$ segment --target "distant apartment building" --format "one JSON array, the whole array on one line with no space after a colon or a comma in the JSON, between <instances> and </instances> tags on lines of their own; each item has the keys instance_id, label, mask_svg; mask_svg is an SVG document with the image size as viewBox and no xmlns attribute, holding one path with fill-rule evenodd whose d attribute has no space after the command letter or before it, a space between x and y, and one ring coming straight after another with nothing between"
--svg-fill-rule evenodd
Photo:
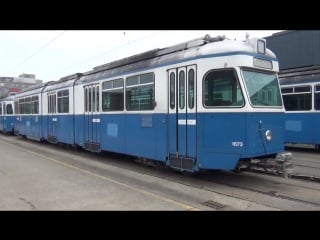
<instances>
[{"instance_id":1,"label":"distant apartment building","mask_svg":"<svg viewBox=\"0 0 320 240\"><path fill-rule=\"evenodd\" d=\"M0 98L15 94L20 91L33 85L40 84L44 81L40 80L36 79L36 78L35 74L24 74L26 73L22 74L17 77L0 77Z\"/></svg>"}]
</instances>

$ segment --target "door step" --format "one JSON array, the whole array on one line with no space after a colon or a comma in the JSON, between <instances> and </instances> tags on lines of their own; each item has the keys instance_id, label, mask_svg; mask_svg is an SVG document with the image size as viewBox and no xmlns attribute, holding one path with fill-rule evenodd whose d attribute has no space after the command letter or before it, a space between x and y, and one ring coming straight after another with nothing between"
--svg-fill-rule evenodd
<instances>
[{"instance_id":1,"label":"door step","mask_svg":"<svg viewBox=\"0 0 320 240\"><path fill-rule=\"evenodd\" d=\"M194 158L179 156L174 155L170 155L169 158L169 166L175 169L178 169L182 171L188 171L193 172L194 170L195 163L195 159Z\"/></svg>"},{"instance_id":2,"label":"door step","mask_svg":"<svg viewBox=\"0 0 320 240\"><path fill-rule=\"evenodd\" d=\"M84 147L86 150L93 152L99 152L101 151L100 147L100 143L92 142L85 142Z\"/></svg>"}]
</instances>

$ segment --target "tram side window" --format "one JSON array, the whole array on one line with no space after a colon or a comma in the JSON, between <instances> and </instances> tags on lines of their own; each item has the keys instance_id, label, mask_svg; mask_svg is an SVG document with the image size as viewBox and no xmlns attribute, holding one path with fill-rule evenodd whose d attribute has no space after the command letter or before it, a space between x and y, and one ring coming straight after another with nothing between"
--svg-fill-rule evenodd
<instances>
[{"instance_id":1,"label":"tram side window","mask_svg":"<svg viewBox=\"0 0 320 240\"><path fill-rule=\"evenodd\" d=\"M6 107L6 111L8 115L12 115L13 113L13 109L12 104L7 104Z\"/></svg>"},{"instance_id":2,"label":"tram side window","mask_svg":"<svg viewBox=\"0 0 320 240\"><path fill-rule=\"evenodd\" d=\"M194 70L192 69L190 69L188 73L188 105L190 109L193 109L194 105L194 76L195 78Z\"/></svg>"},{"instance_id":3,"label":"tram side window","mask_svg":"<svg viewBox=\"0 0 320 240\"><path fill-rule=\"evenodd\" d=\"M25 97L25 114L31 114L31 97L27 97L26 99Z\"/></svg>"},{"instance_id":4,"label":"tram side window","mask_svg":"<svg viewBox=\"0 0 320 240\"><path fill-rule=\"evenodd\" d=\"M48 113L56 113L56 94L52 94L54 95L48 95Z\"/></svg>"},{"instance_id":5,"label":"tram side window","mask_svg":"<svg viewBox=\"0 0 320 240\"><path fill-rule=\"evenodd\" d=\"M153 110L155 105L155 98L154 91L155 93L154 77L154 73L149 73L145 74L129 77L126 80L126 109L129 111L134 111Z\"/></svg>"},{"instance_id":6,"label":"tram side window","mask_svg":"<svg viewBox=\"0 0 320 240\"><path fill-rule=\"evenodd\" d=\"M215 70L208 72L204 78L203 87L204 87L203 91L204 107L218 107L231 106L233 107L238 106L242 106L244 103L243 96L240 87L239 83L233 70L229 69L230 70Z\"/></svg>"},{"instance_id":7,"label":"tram side window","mask_svg":"<svg viewBox=\"0 0 320 240\"><path fill-rule=\"evenodd\" d=\"M69 90L62 90L57 93L58 97L57 95L58 107L58 113L69 113Z\"/></svg>"},{"instance_id":8,"label":"tram side window","mask_svg":"<svg viewBox=\"0 0 320 240\"><path fill-rule=\"evenodd\" d=\"M175 108L175 73L171 72L170 75L170 108L173 109Z\"/></svg>"},{"instance_id":9,"label":"tram side window","mask_svg":"<svg viewBox=\"0 0 320 240\"><path fill-rule=\"evenodd\" d=\"M96 86L96 111L99 112L100 111L99 104L99 97L100 99L99 90L99 86Z\"/></svg>"},{"instance_id":10,"label":"tram side window","mask_svg":"<svg viewBox=\"0 0 320 240\"><path fill-rule=\"evenodd\" d=\"M17 99L14 103L15 111L16 114L20 114L19 107L19 102Z\"/></svg>"},{"instance_id":11,"label":"tram side window","mask_svg":"<svg viewBox=\"0 0 320 240\"><path fill-rule=\"evenodd\" d=\"M314 107L315 105L315 110L320 110L320 85L316 85L315 88L315 100Z\"/></svg>"},{"instance_id":12,"label":"tram side window","mask_svg":"<svg viewBox=\"0 0 320 240\"><path fill-rule=\"evenodd\" d=\"M0 103L0 115L2 115L2 103Z\"/></svg>"},{"instance_id":13,"label":"tram side window","mask_svg":"<svg viewBox=\"0 0 320 240\"><path fill-rule=\"evenodd\" d=\"M124 80L122 79L117 79L115 80L103 82L102 87L102 111L123 111L124 109Z\"/></svg>"},{"instance_id":14,"label":"tram side window","mask_svg":"<svg viewBox=\"0 0 320 240\"><path fill-rule=\"evenodd\" d=\"M184 109L185 105L185 73L184 71L180 71L178 76L179 78L179 107L180 109Z\"/></svg>"},{"instance_id":15,"label":"tram side window","mask_svg":"<svg viewBox=\"0 0 320 240\"><path fill-rule=\"evenodd\" d=\"M39 112L39 97L37 96L33 96L31 99L31 113L34 114L38 114Z\"/></svg>"},{"instance_id":16,"label":"tram side window","mask_svg":"<svg viewBox=\"0 0 320 240\"><path fill-rule=\"evenodd\" d=\"M293 93L289 94L283 94L283 100L286 111L306 111L311 110L311 105L312 107L311 100L312 102L311 87L309 86L303 86L299 87L294 87L293 89Z\"/></svg>"},{"instance_id":17,"label":"tram side window","mask_svg":"<svg viewBox=\"0 0 320 240\"><path fill-rule=\"evenodd\" d=\"M24 103L25 99L19 99L19 110L20 114L25 114L25 104Z\"/></svg>"}]
</instances>

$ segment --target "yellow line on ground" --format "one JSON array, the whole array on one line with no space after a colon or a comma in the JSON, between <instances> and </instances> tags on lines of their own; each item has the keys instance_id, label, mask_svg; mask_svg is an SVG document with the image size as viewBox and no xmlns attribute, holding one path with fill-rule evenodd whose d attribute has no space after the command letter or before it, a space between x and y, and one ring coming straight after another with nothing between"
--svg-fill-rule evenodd
<instances>
[{"instance_id":1,"label":"yellow line on ground","mask_svg":"<svg viewBox=\"0 0 320 240\"><path fill-rule=\"evenodd\" d=\"M104 176L95 173L75 166L70 164L65 163L56 159L37 153L33 151L27 150L23 148L10 143L4 142L6 144L19 149L25 151L29 153L54 162L69 168L77 170L81 172L106 180L113 183L117 184L135 191L141 192L142 193L153 197L176 205L186 209L189 210L195 211L196 210L201 210L199 209L191 206L173 199L168 198L139 188L132 186Z\"/></svg>"}]
</instances>

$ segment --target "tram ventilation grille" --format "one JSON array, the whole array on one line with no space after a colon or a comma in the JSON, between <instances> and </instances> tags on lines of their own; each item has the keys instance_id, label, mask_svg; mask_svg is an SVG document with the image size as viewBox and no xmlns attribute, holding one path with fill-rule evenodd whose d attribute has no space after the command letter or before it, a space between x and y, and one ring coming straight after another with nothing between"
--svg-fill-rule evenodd
<instances>
[{"instance_id":1,"label":"tram ventilation grille","mask_svg":"<svg viewBox=\"0 0 320 240\"><path fill-rule=\"evenodd\" d=\"M218 209L222 209L228 206L223 204L222 204L211 200L207 201L201 204L207 206L211 208Z\"/></svg>"}]
</instances>

